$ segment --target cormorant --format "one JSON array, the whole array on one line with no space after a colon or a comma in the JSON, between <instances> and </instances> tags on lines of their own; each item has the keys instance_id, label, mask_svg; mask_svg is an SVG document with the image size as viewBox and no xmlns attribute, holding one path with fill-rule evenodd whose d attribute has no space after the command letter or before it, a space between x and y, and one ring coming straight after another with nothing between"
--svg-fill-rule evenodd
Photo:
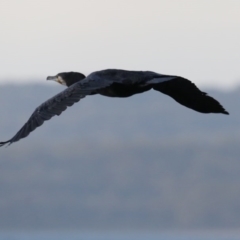
<instances>
[{"instance_id":1,"label":"cormorant","mask_svg":"<svg viewBox=\"0 0 240 240\"><path fill-rule=\"evenodd\" d=\"M88 95L99 94L110 97L127 97L153 89L168 95L181 104L196 111L203 113L216 113L229 114L220 104L217 100L207 95L207 93L201 91L190 81L182 77L177 76L165 75L149 71L132 71L113 69L106 69L108 70L97 71L92 73L86 77L82 74L77 72L64 72L52 77L47 77L47 80L54 80L60 84L68 86L68 88L38 106L28 120L12 139L4 142L0 142L0 146L7 144L11 144L27 136L38 127L42 125L44 121L48 120L56 115L60 115L67 107L71 106L78 101Z\"/></svg>"}]
</instances>

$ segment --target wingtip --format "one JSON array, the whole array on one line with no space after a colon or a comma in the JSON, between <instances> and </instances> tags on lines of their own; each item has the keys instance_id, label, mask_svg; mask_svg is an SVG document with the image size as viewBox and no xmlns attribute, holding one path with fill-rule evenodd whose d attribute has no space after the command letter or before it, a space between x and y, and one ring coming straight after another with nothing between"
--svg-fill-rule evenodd
<instances>
[{"instance_id":1,"label":"wingtip","mask_svg":"<svg viewBox=\"0 0 240 240\"><path fill-rule=\"evenodd\" d=\"M220 104L221 109L220 113L227 115L229 115L229 112L225 110L225 108L221 105Z\"/></svg>"},{"instance_id":2,"label":"wingtip","mask_svg":"<svg viewBox=\"0 0 240 240\"><path fill-rule=\"evenodd\" d=\"M225 109L222 113L226 115L230 115L229 112L228 113Z\"/></svg>"},{"instance_id":3,"label":"wingtip","mask_svg":"<svg viewBox=\"0 0 240 240\"><path fill-rule=\"evenodd\" d=\"M10 145L12 143L10 141L6 141L4 142L0 142L0 147L4 146L5 144L6 147Z\"/></svg>"}]
</instances>

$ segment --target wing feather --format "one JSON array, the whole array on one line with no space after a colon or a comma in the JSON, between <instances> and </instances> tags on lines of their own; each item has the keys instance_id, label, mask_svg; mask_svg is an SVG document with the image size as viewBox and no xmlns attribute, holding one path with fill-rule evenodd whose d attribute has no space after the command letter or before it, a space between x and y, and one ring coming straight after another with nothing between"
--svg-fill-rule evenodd
<instances>
[{"instance_id":1,"label":"wing feather","mask_svg":"<svg viewBox=\"0 0 240 240\"><path fill-rule=\"evenodd\" d=\"M91 94L98 89L106 87L112 84L112 82L99 79L89 78L85 78L83 81L75 83L66 89L43 103L38 107L35 110L28 120L23 126L16 134L14 137L9 140L4 142L0 142L0 147L6 144L10 144L28 136L30 133L40 126L46 121L52 118L53 116L58 115L58 116L69 107L75 103L79 101L87 95Z\"/></svg>"},{"instance_id":2,"label":"wing feather","mask_svg":"<svg viewBox=\"0 0 240 240\"><path fill-rule=\"evenodd\" d=\"M157 79L155 79L155 83L152 85L154 89L170 96L179 103L187 107L199 112L204 113L218 113L229 114L221 105L219 102L212 97L207 95L207 93L200 91L195 84L194 84L190 81L184 78L176 76L172 76L172 79L171 79L167 81L161 81L161 78L159 78L159 82L157 84Z\"/></svg>"}]
</instances>

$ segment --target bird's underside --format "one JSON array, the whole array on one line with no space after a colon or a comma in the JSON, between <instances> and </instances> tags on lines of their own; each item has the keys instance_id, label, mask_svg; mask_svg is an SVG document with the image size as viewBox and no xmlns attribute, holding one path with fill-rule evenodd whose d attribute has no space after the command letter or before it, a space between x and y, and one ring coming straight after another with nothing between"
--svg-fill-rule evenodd
<instances>
[{"instance_id":1,"label":"bird's underside","mask_svg":"<svg viewBox=\"0 0 240 240\"><path fill-rule=\"evenodd\" d=\"M42 125L44 121L48 120L56 115L60 115L66 108L71 106L78 101L88 95L99 94L110 97L127 97L153 89L170 96L179 103L189 108L202 113L216 113L229 114L218 101L201 91L190 81L184 78L176 76L164 75L152 72L128 71L122 70L111 69L95 72L86 77L82 74L74 72L61 73L53 77L48 77L47 80L54 80L69 87L37 107L29 119L17 133L14 137L9 140L4 142L0 142L0 146L13 143L27 136L38 127Z\"/></svg>"}]
</instances>

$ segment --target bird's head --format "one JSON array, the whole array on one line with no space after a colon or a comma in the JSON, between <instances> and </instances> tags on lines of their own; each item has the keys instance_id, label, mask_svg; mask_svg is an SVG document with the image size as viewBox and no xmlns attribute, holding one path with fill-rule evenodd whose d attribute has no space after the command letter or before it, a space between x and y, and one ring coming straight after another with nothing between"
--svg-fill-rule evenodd
<instances>
[{"instance_id":1,"label":"bird's head","mask_svg":"<svg viewBox=\"0 0 240 240\"><path fill-rule=\"evenodd\" d=\"M58 74L54 76L49 76L48 75L47 80L52 80L57 82L61 84L69 87L70 86L75 83L84 79L85 77L86 79L85 75L82 74L77 72L63 72Z\"/></svg>"}]
</instances>

